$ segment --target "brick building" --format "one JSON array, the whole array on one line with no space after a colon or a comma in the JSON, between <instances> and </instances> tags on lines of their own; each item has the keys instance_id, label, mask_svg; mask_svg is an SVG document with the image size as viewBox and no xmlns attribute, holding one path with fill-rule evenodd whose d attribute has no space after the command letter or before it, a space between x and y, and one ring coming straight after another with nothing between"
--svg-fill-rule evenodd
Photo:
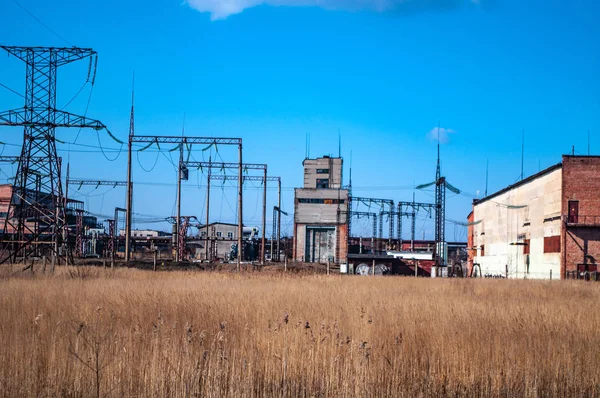
<instances>
[{"instance_id":1,"label":"brick building","mask_svg":"<svg viewBox=\"0 0 600 398\"><path fill-rule=\"evenodd\" d=\"M475 264L479 265L483 274L501 275L516 278L565 278L568 272L596 271L600 255L600 156L572 156L564 155L561 162L473 203L473 209L469 217L468 245L470 250L468 263L470 268Z\"/></svg>"},{"instance_id":2,"label":"brick building","mask_svg":"<svg viewBox=\"0 0 600 398\"><path fill-rule=\"evenodd\" d=\"M0 184L0 230L4 231L11 199L15 200L13 194L15 190L13 184ZM84 202L73 199L68 199L65 214L68 227L74 233L76 226L76 211L79 210L83 211L84 207ZM52 209L54 205L51 200L51 196L45 193L37 194L32 190L26 190L27 199L25 203L32 202L36 202L36 197L40 196L45 199L40 201L41 206ZM102 227L98 224L97 216L82 215L82 226L86 229ZM14 232L12 225L16 225L17 221L11 213L11 223L6 227L8 233ZM34 228L34 221L29 217L25 217L25 225L29 228ZM25 210L27 212L27 204ZM16 200L13 204L15 206Z\"/></svg>"},{"instance_id":3,"label":"brick building","mask_svg":"<svg viewBox=\"0 0 600 398\"><path fill-rule=\"evenodd\" d=\"M303 160L304 174L304 188L295 188L294 236L293 255L294 261L319 262L332 262L345 261L347 254L347 244L345 238L347 231L348 190L342 188L342 173L343 159L325 156L317 159L307 159Z\"/></svg>"}]
</instances>

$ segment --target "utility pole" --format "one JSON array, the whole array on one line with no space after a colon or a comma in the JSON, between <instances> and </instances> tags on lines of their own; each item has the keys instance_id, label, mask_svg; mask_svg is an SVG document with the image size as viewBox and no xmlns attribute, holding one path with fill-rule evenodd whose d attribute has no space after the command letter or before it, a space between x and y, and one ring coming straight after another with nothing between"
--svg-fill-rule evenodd
<instances>
[{"instance_id":1,"label":"utility pole","mask_svg":"<svg viewBox=\"0 0 600 398\"><path fill-rule=\"evenodd\" d=\"M277 219L277 255L276 257L277 261L280 261L280 252L281 230L281 179L279 178L277 182L278 182L278 211L279 211Z\"/></svg>"},{"instance_id":2,"label":"utility pole","mask_svg":"<svg viewBox=\"0 0 600 398\"><path fill-rule=\"evenodd\" d=\"M55 128L60 127L70 127L106 129L105 125L99 121L56 109L56 98L57 72L59 67L88 57L90 61L88 71L87 82L94 84L97 59L97 52L88 48L77 48L0 46L5 51L26 63L25 103L24 108L0 112L0 126L24 126L24 140L19 163L4 226L3 239L4 246L11 249L8 256L0 260L1 264L11 258L14 262L20 254L24 258L35 252L44 245L58 255L59 242L63 235L65 221L65 213L59 160L56 149ZM48 157L48 162L31 162L33 157ZM32 223L27 222L28 218L36 220Z\"/></svg>"},{"instance_id":3,"label":"utility pole","mask_svg":"<svg viewBox=\"0 0 600 398\"><path fill-rule=\"evenodd\" d=\"M65 224L66 226L64 230L64 239L67 246L66 255L69 251L68 242L69 237L68 236L69 229L66 214L68 207L69 184L70 166L69 162L68 164L67 162L67 168L65 184L65 194L63 207L65 212ZM76 237L76 249L77 247L77 235ZM76 223L77 221L77 216L76 218Z\"/></svg>"},{"instance_id":4,"label":"utility pole","mask_svg":"<svg viewBox=\"0 0 600 398\"><path fill-rule=\"evenodd\" d=\"M181 226L181 185L183 169L183 143L184 142L180 143L179 154L178 170L177 175L177 206L176 229L176 240L175 238L176 246L176 253L175 260L178 264L181 258L180 248L178 243ZM183 131L182 133L182 139L183 137Z\"/></svg>"},{"instance_id":5,"label":"utility pole","mask_svg":"<svg viewBox=\"0 0 600 398\"><path fill-rule=\"evenodd\" d=\"M118 230L119 222L119 213L124 213L126 223L127 221L127 214L128 214L126 209L115 207L114 222L114 234L115 242L113 246L114 246L114 252L118 252L119 241L118 237L119 233L119 228ZM126 255L127 251L125 254Z\"/></svg>"},{"instance_id":6,"label":"utility pole","mask_svg":"<svg viewBox=\"0 0 600 398\"><path fill-rule=\"evenodd\" d=\"M135 73L133 74L132 91L132 97L130 115L130 123L128 145L128 156L127 179L127 190L126 213L125 238L125 262L129 262L130 258L131 233L132 225L132 197L133 193L132 178L132 146L134 134L134 85Z\"/></svg>"},{"instance_id":7,"label":"utility pole","mask_svg":"<svg viewBox=\"0 0 600 398\"><path fill-rule=\"evenodd\" d=\"M128 185L127 181L101 180L95 180L69 179L69 165L67 165L66 193L68 193L69 186L74 185L79 186L80 189L83 186L93 186L97 188L101 186L123 187L127 187ZM115 208L115 220L117 220L118 212L123 210L119 208ZM125 208L125 219L127 224L127 211ZM112 248L114 245L114 241L108 245ZM76 248L81 246L76 240ZM109 230L110 228L110 220L106 220L109 222ZM82 212L80 216L83 216ZM66 209L66 203L65 206Z\"/></svg>"},{"instance_id":8,"label":"utility pole","mask_svg":"<svg viewBox=\"0 0 600 398\"><path fill-rule=\"evenodd\" d=\"M205 256L207 261L209 261L209 221L210 199L211 178L212 168L212 158L213 157L209 156L209 162L207 182L206 206L206 213L205 236L206 237L205 244Z\"/></svg>"},{"instance_id":9,"label":"utility pole","mask_svg":"<svg viewBox=\"0 0 600 398\"><path fill-rule=\"evenodd\" d=\"M239 150L239 161L236 165L240 173L238 180L239 200L239 206L242 210L242 181L241 171L242 171L242 138L228 138L185 136L187 137L175 136L136 136L130 135L130 143L145 143L150 145L154 143L158 144L161 143L187 145L202 144L211 146L220 144L229 145L237 145ZM238 216L238 231L240 235L238 238L238 244L241 243L242 223L242 218ZM241 256L238 256L238 268L241 260Z\"/></svg>"},{"instance_id":10,"label":"utility pole","mask_svg":"<svg viewBox=\"0 0 600 398\"><path fill-rule=\"evenodd\" d=\"M266 221L266 187L267 181L280 181L280 177L271 177L264 175L262 176L245 176L243 180L254 181L259 181L266 185L263 189L263 211L262 218L263 232L265 231ZM208 179L227 181L235 179L239 180L239 176L225 175L216 175L210 174ZM264 164L242 164L245 169L262 170L265 175L268 167ZM219 167L224 169L231 168L232 163L212 163L212 167ZM204 162L186 162L187 165L195 166L200 165L204 167L208 164ZM266 240L265 234L263 234L261 246L264 247ZM261 258L264 264L264 250ZM239 243L239 236L238 238L238 245Z\"/></svg>"},{"instance_id":11,"label":"utility pole","mask_svg":"<svg viewBox=\"0 0 600 398\"><path fill-rule=\"evenodd\" d=\"M188 167L197 167L199 168L208 167L210 171L211 168L216 167L223 169L232 169L237 168L239 173L236 177L238 181L238 200L240 208L242 207L242 201L243 181L250 178L243 176L243 171L248 169L255 170L261 170L264 172L264 176L258 178L264 183L263 201L266 203L266 182L270 179L266 176L267 170L267 164L236 163L204 162L187 161L183 164ZM242 218L238 216L238 271L239 269L243 258L240 254L239 249L242 242L243 227ZM266 222L266 204L263 204L263 226ZM239 155L241 160L242 153L241 141L240 139L239 150ZM221 177L210 173L209 174L208 180L214 177ZM264 247L264 242L266 238L263 233L263 240L262 244ZM264 263L264 254L261 261ZM207 194L209 194L210 190L207 190ZM223 179L228 181L228 178ZM222 176L226 177L230 176Z\"/></svg>"},{"instance_id":12,"label":"utility pole","mask_svg":"<svg viewBox=\"0 0 600 398\"><path fill-rule=\"evenodd\" d=\"M238 183L239 188L238 193L238 242L237 271L239 272L241 268L241 263L243 259L243 206L243 188L242 149L242 143L240 139L238 151L239 149Z\"/></svg>"},{"instance_id":13,"label":"utility pole","mask_svg":"<svg viewBox=\"0 0 600 398\"><path fill-rule=\"evenodd\" d=\"M413 209L411 217L412 217L411 228L411 252L414 252L414 247L416 218L415 199L415 193L413 190L413 205L412 209Z\"/></svg>"},{"instance_id":14,"label":"utility pole","mask_svg":"<svg viewBox=\"0 0 600 398\"><path fill-rule=\"evenodd\" d=\"M262 217L262 229L261 252L261 264L264 265L266 256L265 255L266 231L266 217ZM263 215L266 215L266 207L267 185L267 170L266 166L264 170L263 185Z\"/></svg>"},{"instance_id":15,"label":"utility pole","mask_svg":"<svg viewBox=\"0 0 600 398\"><path fill-rule=\"evenodd\" d=\"M435 187L435 199L436 197L435 210L436 221L435 230L436 252L436 267L444 266L444 257L443 259L444 251L445 229L445 178L441 176L440 153L440 127L438 123L437 161Z\"/></svg>"}]
</instances>

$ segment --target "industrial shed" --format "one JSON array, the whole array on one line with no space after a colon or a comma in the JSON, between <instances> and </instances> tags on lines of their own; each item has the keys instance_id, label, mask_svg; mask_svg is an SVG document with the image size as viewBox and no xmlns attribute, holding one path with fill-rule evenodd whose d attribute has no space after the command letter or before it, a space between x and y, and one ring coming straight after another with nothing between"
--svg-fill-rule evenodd
<instances>
[{"instance_id":1,"label":"industrial shed","mask_svg":"<svg viewBox=\"0 0 600 398\"><path fill-rule=\"evenodd\" d=\"M544 279L573 277L597 271L597 263L600 259L600 156L574 156L564 155L561 162L520 181L473 203L472 212L469 216L469 267L472 272L490 276L501 276L511 278L529 278Z\"/></svg>"}]
</instances>

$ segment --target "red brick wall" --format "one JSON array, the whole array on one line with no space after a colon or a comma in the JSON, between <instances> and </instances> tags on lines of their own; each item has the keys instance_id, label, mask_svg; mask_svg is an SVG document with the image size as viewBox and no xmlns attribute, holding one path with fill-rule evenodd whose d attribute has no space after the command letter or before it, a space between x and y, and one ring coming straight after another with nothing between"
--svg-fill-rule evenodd
<instances>
[{"instance_id":1,"label":"red brick wall","mask_svg":"<svg viewBox=\"0 0 600 398\"><path fill-rule=\"evenodd\" d=\"M579 223L586 223L586 216L600 216L600 156L565 156L563 158L562 203L563 222L568 212L568 201L573 200L579 201ZM574 271L579 263L589 263L600 262L600 226L567 226L564 221L561 235L562 241L561 277L565 277L566 271Z\"/></svg>"},{"instance_id":2,"label":"red brick wall","mask_svg":"<svg viewBox=\"0 0 600 398\"><path fill-rule=\"evenodd\" d=\"M0 212L8 212L12 194L12 185L5 184L0 186ZM6 216L0 216L0 229L4 230L5 226ZM8 232L14 232L14 228L9 225Z\"/></svg>"},{"instance_id":3,"label":"red brick wall","mask_svg":"<svg viewBox=\"0 0 600 398\"><path fill-rule=\"evenodd\" d=\"M340 247L339 254L339 263L343 263L347 262L348 247L347 245L348 243L346 239L347 233L348 231L347 224L340 224L337 231L339 238Z\"/></svg>"}]
</instances>

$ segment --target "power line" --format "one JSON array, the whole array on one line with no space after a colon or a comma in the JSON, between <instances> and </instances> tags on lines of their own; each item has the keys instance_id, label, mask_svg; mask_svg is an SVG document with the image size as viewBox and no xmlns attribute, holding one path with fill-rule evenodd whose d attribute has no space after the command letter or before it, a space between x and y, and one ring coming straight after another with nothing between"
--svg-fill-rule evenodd
<instances>
[{"instance_id":1,"label":"power line","mask_svg":"<svg viewBox=\"0 0 600 398\"><path fill-rule=\"evenodd\" d=\"M9 87L1 83L0 82L0 86L4 87L4 88L13 93L23 98L25 98L25 96Z\"/></svg>"},{"instance_id":2,"label":"power line","mask_svg":"<svg viewBox=\"0 0 600 398\"><path fill-rule=\"evenodd\" d=\"M25 12L38 22L38 23L44 27L56 36L68 44L72 47L75 47L72 43L67 40L62 36L48 26L32 13L28 10L16 0L12 0L13 2Z\"/></svg>"}]
</instances>

